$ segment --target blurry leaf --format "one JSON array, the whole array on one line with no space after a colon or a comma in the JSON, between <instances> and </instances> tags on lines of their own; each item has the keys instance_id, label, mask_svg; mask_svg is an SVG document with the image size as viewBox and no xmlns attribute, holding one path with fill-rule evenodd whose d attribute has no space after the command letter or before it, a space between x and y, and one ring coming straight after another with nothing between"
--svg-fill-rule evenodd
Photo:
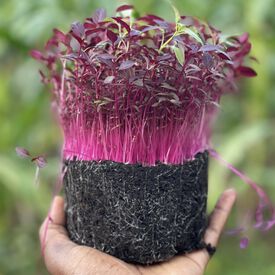
<instances>
[{"instance_id":1,"label":"blurry leaf","mask_svg":"<svg viewBox=\"0 0 275 275\"><path fill-rule=\"evenodd\" d=\"M85 29L82 23L78 22L75 22L71 24L71 28L73 33L77 36L79 37L83 37L85 30Z\"/></svg>"},{"instance_id":2,"label":"blurry leaf","mask_svg":"<svg viewBox=\"0 0 275 275\"><path fill-rule=\"evenodd\" d=\"M220 50L219 49L218 54L222 59L231 60L231 57L225 52Z\"/></svg>"},{"instance_id":3,"label":"blurry leaf","mask_svg":"<svg viewBox=\"0 0 275 275\"><path fill-rule=\"evenodd\" d=\"M251 68L243 66L241 66L237 68L237 72L241 75L248 77L253 77L257 76L257 73Z\"/></svg>"},{"instance_id":4,"label":"blurry leaf","mask_svg":"<svg viewBox=\"0 0 275 275\"><path fill-rule=\"evenodd\" d=\"M240 248L243 249L247 248L247 247L249 243L249 239L247 237L243 237L242 239L241 237L240 244Z\"/></svg>"},{"instance_id":5,"label":"blurry leaf","mask_svg":"<svg viewBox=\"0 0 275 275\"><path fill-rule=\"evenodd\" d=\"M193 38L198 42L202 44L204 44L203 40L202 39L199 35L199 34L189 28L185 28L183 32L186 34L187 34Z\"/></svg>"},{"instance_id":6,"label":"blurry leaf","mask_svg":"<svg viewBox=\"0 0 275 275\"><path fill-rule=\"evenodd\" d=\"M237 228L229 229L225 231L225 234L230 235L238 235L246 230L245 229L244 227L239 227Z\"/></svg>"},{"instance_id":7,"label":"blurry leaf","mask_svg":"<svg viewBox=\"0 0 275 275\"><path fill-rule=\"evenodd\" d=\"M171 90L176 91L178 90L174 87L173 87L167 83L163 83L162 82L161 87Z\"/></svg>"},{"instance_id":8,"label":"blurry leaf","mask_svg":"<svg viewBox=\"0 0 275 275\"><path fill-rule=\"evenodd\" d=\"M40 213L44 209L45 211L45 201L49 201L50 197L50 193L41 193L36 191L33 185L33 181L35 173L33 165L26 164L20 160L19 162L5 155L0 155L0 176L1 180L0 185L4 185L9 190L19 198L32 206L34 205ZM51 169L58 165L55 161L51 166ZM11 169L7 169L8 166Z\"/></svg>"},{"instance_id":9,"label":"blurry leaf","mask_svg":"<svg viewBox=\"0 0 275 275\"><path fill-rule=\"evenodd\" d=\"M127 61L123 61L119 67L119 70L125 70L130 68L134 66L135 64L135 62L130 60L125 60Z\"/></svg>"},{"instance_id":10,"label":"blurry leaf","mask_svg":"<svg viewBox=\"0 0 275 275\"><path fill-rule=\"evenodd\" d=\"M181 102L177 100L173 99L172 99L169 101L175 105L180 106L181 104Z\"/></svg>"},{"instance_id":11,"label":"blurry leaf","mask_svg":"<svg viewBox=\"0 0 275 275\"><path fill-rule=\"evenodd\" d=\"M177 24L180 20L181 19L180 14L177 8L169 1L171 6L172 6L172 7L174 11L175 17L175 21Z\"/></svg>"},{"instance_id":12,"label":"blurry leaf","mask_svg":"<svg viewBox=\"0 0 275 275\"><path fill-rule=\"evenodd\" d=\"M41 156L40 156L33 158L32 161L33 162L35 163L37 167L42 168L44 168L46 166L47 162L45 158Z\"/></svg>"},{"instance_id":13,"label":"blurry leaf","mask_svg":"<svg viewBox=\"0 0 275 275\"><path fill-rule=\"evenodd\" d=\"M111 41L113 44L115 43L118 37L115 33L109 30L107 30L107 36Z\"/></svg>"},{"instance_id":14,"label":"blurry leaf","mask_svg":"<svg viewBox=\"0 0 275 275\"><path fill-rule=\"evenodd\" d=\"M95 23L97 23L101 22L106 18L107 14L105 9L104 8L101 8L97 9L94 13L94 14L92 18Z\"/></svg>"},{"instance_id":15,"label":"blurry leaf","mask_svg":"<svg viewBox=\"0 0 275 275\"><path fill-rule=\"evenodd\" d=\"M104 83L104 84L108 84L112 82L114 80L115 76L109 76L105 78Z\"/></svg>"},{"instance_id":16,"label":"blurry leaf","mask_svg":"<svg viewBox=\"0 0 275 275\"><path fill-rule=\"evenodd\" d=\"M116 21L121 27L126 29L128 33L130 33L130 29L131 30L129 25L121 19L118 17L112 17L112 19Z\"/></svg>"},{"instance_id":17,"label":"blurry leaf","mask_svg":"<svg viewBox=\"0 0 275 275\"><path fill-rule=\"evenodd\" d=\"M133 5L121 5L123 6L119 6L116 10L116 12L121 12L127 10L132 10L133 9Z\"/></svg>"},{"instance_id":18,"label":"blurry leaf","mask_svg":"<svg viewBox=\"0 0 275 275\"><path fill-rule=\"evenodd\" d=\"M221 46L217 45L212 45L208 44L206 45L202 45L199 50L199 51L204 52L213 51L217 51L221 50Z\"/></svg>"},{"instance_id":19,"label":"blurry leaf","mask_svg":"<svg viewBox=\"0 0 275 275\"><path fill-rule=\"evenodd\" d=\"M249 38L249 34L247 33L243 33L243 34L237 37L240 43L246 43L247 42Z\"/></svg>"},{"instance_id":20,"label":"blurry leaf","mask_svg":"<svg viewBox=\"0 0 275 275\"><path fill-rule=\"evenodd\" d=\"M144 79L138 79L134 81L131 83L141 87L144 85L143 80Z\"/></svg>"},{"instance_id":21,"label":"blurry leaf","mask_svg":"<svg viewBox=\"0 0 275 275\"><path fill-rule=\"evenodd\" d=\"M30 157L30 154L28 150L24 148L20 147L16 147L16 149L15 149L18 156L22 158L26 158Z\"/></svg>"},{"instance_id":22,"label":"blurry leaf","mask_svg":"<svg viewBox=\"0 0 275 275\"><path fill-rule=\"evenodd\" d=\"M109 60L107 59L112 59L117 58L115 56L107 53L103 53L105 54L98 54L96 57L100 59Z\"/></svg>"},{"instance_id":23,"label":"blurry leaf","mask_svg":"<svg viewBox=\"0 0 275 275\"><path fill-rule=\"evenodd\" d=\"M213 57L207 52L205 52L202 57L203 64L204 64L207 69L211 69L213 67L214 63Z\"/></svg>"},{"instance_id":24,"label":"blurry leaf","mask_svg":"<svg viewBox=\"0 0 275 275\"><path fill-rule=\"evenodd\" d=\"M173 50L179 63L183 66L185 60L185 56L184 47L180 44L179 43L179 47L175 46L174 45Z\"/></svg>"},{"instance_id":25,"label":"blurry leaf","mask_svg":"<svg viewBox=\"0 0 275 275\"><path fill-rule=\"evenodd\" d=\"M44 58L41 52L37 50L31 50L31 52L30 53L33 58L39 60L43 60Z\"/></svg>"},{"instance_id":26,"label":"blurry leaf","mask_svg":"<svg viewBox=\"0 0 275 275\"><path fill-rule=\"evenodd\" d=\"M158 26L149 26L145 27L144 29L142 29L141 33L142 33L153 30L158 30L162 29Z\"/></svg>"}]
</instances>

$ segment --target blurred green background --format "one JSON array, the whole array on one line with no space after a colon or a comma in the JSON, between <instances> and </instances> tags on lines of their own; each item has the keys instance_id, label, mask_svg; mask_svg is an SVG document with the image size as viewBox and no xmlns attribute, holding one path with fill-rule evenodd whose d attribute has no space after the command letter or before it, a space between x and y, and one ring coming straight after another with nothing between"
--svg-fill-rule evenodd
<instances>
[{"instance_id":1,"label":"blurred green background","mask_svg":"<svg viewBox=\"0 0 275 275\"><path fill-rule=\"evenodd\" d=\"M39 65L29 57L29 50L33 48L41 49L54 27L67 31L71 22L83 19L91 14L98 7L105 7L110 15L124 1L90 0L1 0L0 5L0 275L18 275L47 274L41 259L37 232L51 202L51 195L59 170L59 158L62 136L50 111L50 96L40 82L38 73ZM252 64L258 73L258 78L244 80L240 84L239 94L225 96L222 101L222 107L213 138L213 145L225 159L242 170L266 189L271 198L275 201L275 29L275 0L269 0L180 0L174 2L182 14L197 16L206 20L218 28L229 34L239 34L245 31L249 32L253 46L252 54L261 62ZM275 274L274 248L275 242L275 229L263 234L251 230L246 233L251 239L251 245L245 250L240 250L238 246L238 238L223 235L218 252L208 266L207 273L212 275L219 274L227 275L236 274L257 274L266 275ZM248 212L256 207L256 196L250 189L228 170L212 159L209 174L209 209L211 209L222 190L229 186L235 187L239 194L237 203L230 218L228 226L235 226L241 222ZM35 168L32 164L18 158L13 149L18 145L29 149L34 155L46 153L49 164L41 173L41 184L38 190L33 184ZM173 21L173 12L165 0L127 1L133 3L140 12L154 13Z\"/></svg>"}]
</instances>

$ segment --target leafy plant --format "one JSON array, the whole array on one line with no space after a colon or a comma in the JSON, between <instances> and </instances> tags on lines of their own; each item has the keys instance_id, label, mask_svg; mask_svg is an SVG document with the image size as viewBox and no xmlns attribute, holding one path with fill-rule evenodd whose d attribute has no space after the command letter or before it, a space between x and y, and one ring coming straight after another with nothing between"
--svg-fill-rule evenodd
<instances>
[{"instance_id":1,"label":"leafy plant","mask_svg":"<svg viewBox=\"0 0 275 275\"><path fill-rule=\"evenodd\" d=\"M94 160L107 159L127 163L140 162L151 165L159 161L166 163L180 163L193 158L196 153L208 148L211 121L218 108L221 95L234 90L236 79L241 76L250 77L257 75L254 70L244 65L244 60L251 48L247 33L240 36L232 36L224 39L220 31L194 17L182 16L175 10L176 22L169 22L155 15L138 16L131 4L118 7L116 17L107 17L105 9L98 9L92 17L86 19L84 23L74 22L68 34L56 29L46 45L44 53L33 49L32 56L46 64L48 73L40 72L44 83L52 83L52 92L64 131L65 142L64 147L64 158L76 157L80 159ZM126 11L129 15L123 15Z\"/></svg>"}]
</instances>

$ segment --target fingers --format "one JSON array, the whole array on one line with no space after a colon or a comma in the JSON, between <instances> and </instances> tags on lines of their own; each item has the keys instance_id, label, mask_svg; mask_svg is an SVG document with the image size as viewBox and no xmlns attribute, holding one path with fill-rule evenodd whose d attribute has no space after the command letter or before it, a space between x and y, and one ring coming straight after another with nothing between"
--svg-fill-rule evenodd
<instances>
[{"instance_id":1,"label":"fingers","mask_svg":"<svg viewBox=\"0 0 275 275\"><path fill-rule=\"evenodd\" d=\"M236 191L233 189L229 189L225 191L220 197L210 217L209 225L205 233L204 238L204 242L207 244L211 244L211 246L216 247L225 224L227 220L236 199ZM210 258L209 253L205 250L207 249L203 249L198 251L193 252L187 255L188 258L193 261L203 270L205 269Z\"/></svg>"},{"instance_id":2,"label":"fingers","mask_svg":"<svg viewBox=\"0 0 275 275\"><path fill-rule=\"evenodd\" d=\"M65 225L64 202L61 197L55 197L53 201L50 213L41 226L40 233L41 246L43 250L44 261L48 270L51 274L110 274L110 270L112 270L114 274L135 274L136 268L126 264L122 261L102 252L92 248L84 246L80 246L74 243L68 238L68 234L64 226Z\"/></svg>"},{"instance_id":3,"label":"fingers","mask_svg":"<svg viewBox=\"0 0 275 275\"><path fill-rule=\"evenodd\" d=\"M56 230L57 226L60 226L58 232L67 235L66 231L62 229L65 224L64 201L62 197L56 196L53 201L52 204L51 209L49 214L44 221L40 229L39 233L41 245L42 246L44 245L47 239L49 239L49 234L53 234L56 235ZM55 230L51 230L54 226Z\"/></svg>"},{"instance_id":4,"label":"fingers","mask_svg":"<svg viewBox=\"0 0 275 275\"><path fill-rule=\"evenodd\" d=\"M205 234L204 239L205 243L209 243L213 246L217 246L220 236L230 213L236 199L236 191L233 189L229 189L225 191L224 191L217 203L210 217L210 222Z\"/></svg>"},{"instance_id":5,"label":"fingers","mask_svg":"<svg viewBox=\"0 0 275 275\"><path fill-rule=\"evenodd\" d=\"M65 221L64 204L64 200L62 197L58 196L56 196L53 201L51 212L51 217L54 224L60 225L64 226L65 225Z\"/></svg>"}]
</instances>

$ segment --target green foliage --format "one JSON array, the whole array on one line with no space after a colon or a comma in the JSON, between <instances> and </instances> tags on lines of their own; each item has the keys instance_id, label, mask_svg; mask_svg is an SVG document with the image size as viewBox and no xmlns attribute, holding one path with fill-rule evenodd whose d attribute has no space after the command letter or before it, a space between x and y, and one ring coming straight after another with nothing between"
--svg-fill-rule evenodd
<instances>
[{"instance_id":1,"label":"green foliage","mask_svg":"<svg viewBox=\"0 0 275 275\"><path fill-rule=\"evenodd\" d=\"M95 8L104 6L110 15L122 1L56 0L30 0L26 1L8 0L1 0L0 18L0 191L0 274L10 275L17 274L21 275L47 274L41 260L37 232L40 224L45 216L51 200L51 195L58 171L59 153L62 137L49 108L49 93L43 90L37 71L39 67L30 57L28 53L31 48L41 48L51 33L53 26L67 31L71 22L79 20L91 15ZM213 144L223 157L244 171L267 190L271 198L275 196L274 186L275 148L274 128L275 122L275 16L275 0L269 0L234 0L230 1L198 0L175 0L173 5L183 14L196 16L209 22L226 33L238 34L249 31L253 45L252 53L260 62L251 61L259 76L242 82L239 94L225 97L221 103L221 113L216 126ZM239 251L237 239L224 237L217 254L210 263L207 274L250 274L257 274L267 275L275 273L275 267L271 245L275 240L274 230L264 236L253 235L251 245L247 251ZM240 197L237 206L241 211L233 212L234 222L241 218L248 208L248 204L253 205L251 191L233 175L212 159L210 170L209 205L211 209L220 192L227 186L235 186L239 191ZM44 153L48 155L49 165L42 172L41 186L37 190L33 184L35 167L16 157L14 149L17 145L25 147L37 155ZM143 1L128 1L135 6L140 14L147 12L156 14L174 21L176 16L167 1L151 0ZM183 62L184 54L176 48L175 52L179 61ZM230 225L235 225L231 218Z\"/></svg>"}]
</instances>

